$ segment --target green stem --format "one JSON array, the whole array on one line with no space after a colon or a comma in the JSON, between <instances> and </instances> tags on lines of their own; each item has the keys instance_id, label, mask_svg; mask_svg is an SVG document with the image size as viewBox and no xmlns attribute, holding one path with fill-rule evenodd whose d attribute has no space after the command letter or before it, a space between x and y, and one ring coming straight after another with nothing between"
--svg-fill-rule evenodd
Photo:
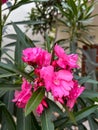
<instances>
[{"instance_id":1,"label":"green stem","mask_svg":"<svg viewBox=\"0 0 98 130\"><path fill-rule=\"evenodd\" d=\"M0 23L1 21L0 28L0 48L1 48L2 38L2 14L1 9L2 5L2 1L0 0ZM0 50L0 60L1 58L1 49Z\"/></svg>"},{"instance_id":2,"label":"green stem","mask_svg":"<svg viewBox=\"0 0 98 130\"><path fill-rule=\"evenodd\" d=\"M2 33L3 27L4 27L9 16L12 11L11 9L14 5L15 7L15 5L17 2L17 0L15 0L14 4L13 5L10 9L3 22L2 19L2 10L1 12L2 8L2 0L0 0L0 23L1 21L0 28L0 62L1 60L1 54L2 40Z\"/></svg>"},{"instance_id":3,"label":"green stem","mask_svg":"<svg viewBox=\"0 0 98 130\"><path fill-rule=\"evenodd\" d=\"M17 0L15 0L14 4L10 7L8 14L7 14L5 19L4 20L2 24L2 26L3 28L8 18L12 11L13 6L15 6L17 2Z\"/></svg>"},{"instance_id":4,"label":"green stem","mask_svg":"<svg viewBox=\"0 0 98 130\"><path fill-rule=\"evenodd\" d=\"M52 53L51 64L54 59L54 48L57 43L56 42L58 30L58 25L56 20L55 29L56 29L55 36L52 47L52 51L51 55Z\"/></svg>"},{"instance_id":5,"label":"green stem","mask_svg":"<svg viewBox=\"0 0 98 130\"><path fill-rule=\"evenodd\" d=\"M69 110L67 106L65 106L65 108L70 120L76 125L77 125L75 118L75 117L72 111Z\"/></svg>"}]
</instances>

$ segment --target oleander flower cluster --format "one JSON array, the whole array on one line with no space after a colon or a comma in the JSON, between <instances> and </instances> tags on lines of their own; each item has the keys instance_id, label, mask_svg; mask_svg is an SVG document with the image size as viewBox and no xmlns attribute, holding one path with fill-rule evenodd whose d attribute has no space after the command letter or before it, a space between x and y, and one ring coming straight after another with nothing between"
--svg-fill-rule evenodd
<instances>
[{"instance_id":1,"label":"oleander flower cluster","mask_svg":"<svg viewBox=\"0 0 98 130\"><path fill-rule=\"evenodd\" d=\"M66 54L66 53L63 48L56 44L54 47L54 55L43 49L38 47L31 48L27 48L23 50L22 57L23 62L24 62L29 65L33 66L35 78L34 77L33 85L24 78L23 77L23 82L21 87L21 91L16 91L15 93L15 97L12 102L16 102L16 105L21 108L25 108L26 105L33 93L41 87L44 87L46 91L52 94L54 101L60 102L60 103L64 105L65 104L71 110L74 106L76 102L77 99L84 90L84 86L80 86L78 82L74 77L74 69L79 67L77 64L78 59L78 55L76 54ZM36 110L39 115L44 111L44 108L48 108L48 103L47 105L46 99L47 97L45 96L41 102L36 109Z\"/></svg>"}]
</instances>

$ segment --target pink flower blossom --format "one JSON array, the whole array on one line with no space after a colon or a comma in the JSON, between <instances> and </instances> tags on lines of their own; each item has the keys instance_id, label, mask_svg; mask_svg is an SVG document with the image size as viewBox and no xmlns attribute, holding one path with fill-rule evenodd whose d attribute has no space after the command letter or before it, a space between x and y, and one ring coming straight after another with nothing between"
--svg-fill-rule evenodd
<instances>
[{"instance_id":1,"label":"pink flower blossom","mask_svg":"<svg viewBox=\"0 0 98 130\"><path fill-rule=\"evenodd\" d=\"M38 106L36 110L37 114L40 115L41 115L44 110L44 108L48 108L48 106L45 100L44 98Z\"/></svg>"},{"instance_id":2,"label":"pink flower blossom","mask_svg":"<svg viewBox=\"0 0 98 130\"><path fill-rule=\"evenodd\" d=\"M71 54L67 55L64 50L64 49L57 45L55 45L54 50L57 57L58 57L57 62L57 63L61 68L66 69L71 69L79 67L77 64L78 56L77 54Z\"/></svg>"},{"instance_id":3,"label":"pink flower blossom","mask_svg":"<svg viewBox=\"0 0 98 130\"><path fill-rule=\"evenodd\" d=\"M60 70L56 72L54 72L54 70L53 66L49 66L47 67L43 67L40 71L40 77L43 78L45 84L46 90L51 92L54 98L54 99L61 100L59 99L69 95L69 92L73 86L73 80L72 82L73 77L71 72L66 70Z\"/></svg>"},{"instance_id":4,"label":"pink flower blossom","mask_svg":"<svg viewBox=\"0 0 98 130\"><path fill-rule=\"evenodd\" d=\"M2 4L6 3L8 0L2 0Z\"/></svg>"},{"instance_id":5,"label":"pink flower blossom","mask_svg":"<svg viewBox=\"0 0 98 130\"><path fill-rule=\"evenodd\" d=\"M74 104L75 104L77 99L84 90L85 88L82 86L81 88L77 81L74 81L74 87L72 88L68 97L67 105L71 110L73 108Z\"/></svg>"},{"instance_id":6,"label":"pink flower blossom","mask_svg":"<svg viewBox=\"0 0 98 130\"><path fill-rule=\"evenodd\" d=\"M22 59L23 61L33 66L36 66L41 68L41 67L49 65L51 60L51 54L47 52L47 51L37 47L33 48L28 48L24 50L23 49L23 54Z\"/></svg>"},{"instance_id":7,"label":"pink flower blossom","mask_svg":"<svg viewBox=\"0 0 98 130\"><path fill-rule=\"evenodd\" d=\"M11 101L16 102L16 105L20 108L24 108L30 98L32 94L31 89L32 89L32 85L24 78L23 77L23 82L21 87L21 91L17 91L16 89L15 94L15 98Z\"/></svg>"}]
</instances>

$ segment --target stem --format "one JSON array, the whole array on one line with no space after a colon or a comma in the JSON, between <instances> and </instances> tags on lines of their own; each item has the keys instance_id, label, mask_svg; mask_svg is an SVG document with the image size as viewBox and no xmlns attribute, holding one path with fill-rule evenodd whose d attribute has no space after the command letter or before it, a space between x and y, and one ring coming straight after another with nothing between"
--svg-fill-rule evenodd
<instances>
[{"instance_id":1,"label":"stem","mask_svg":"<svg viewBox=\"0 0 98 130\"><path fill-rule=\"evenodd\" d=\"M0 0L0 23L1 21L0 28L0 48L1 48L2 38L2 14L1 9L2 5L2 1ZM0 50L0 61L1 59L1 49Z\"/></svg>"},{"instance_id":2,"label":"stem","mask_svg":"<svg viewBox=\"0 0 98 130\"><path fill-rule=\"evenodd\" d=\"M2 24L2 26L3 28L8 18L12 11L13 6L15 6L17 2L17 0L15 0L14 4L11 6L7 15Z\"/></svg>"},{"instance_id":3,"label":"stem","mask_svg":"<svg viewBox=\"0 0 98 130\"><path fill-rule=\"evenodd\" d=\"M76 125L77 125L75 118L75 117L72 111L69 111L68 107L66 106L65 105L65 109L69 117L69 118L71 121L72 122Z\"/></svg>"},{"instance_id":4,"label":"stem","mask_svg":"<svg viewBox=\"0 0 98 130\"><path fill-rule=\"evenodd\" d=\"M70 36L71 34L70 39L70 52L72 53L76 53L77 45L77 38L76 34L77 30L75 23L74 26L71 31L71 32Z\"/></svg>"},{"instance_id":5,"label":"stem","mask_svg":"<svg viewBox=\"0 0 98 130\"><path fill-rule=\"evenodd\" d=\"M52 49L52 53L51 64L54 59L54 48L56 44L57 35L58 29L57 20L56 23L56 28L55 37L53 43Z\"/></svg>"},{"instance_id":6,"label":"stem","mask_svg":"<svg viewBox=\"0 0 98 130\"><path fill-rule=\"evenodd\" d=\"M2 19L2 10L1 12L2 8L2 0L0 0L0 23L1 21L0 28L0 62L1 60L1 54L2 40L2 33L3 27L4 27L7 20L9 16L12 11L13 10L11 10L14 5L15 7L15 5L17 2L17 0L15 0L15 1L13 5L10 9L3 22Z\"/></svg>"}]
</instances>

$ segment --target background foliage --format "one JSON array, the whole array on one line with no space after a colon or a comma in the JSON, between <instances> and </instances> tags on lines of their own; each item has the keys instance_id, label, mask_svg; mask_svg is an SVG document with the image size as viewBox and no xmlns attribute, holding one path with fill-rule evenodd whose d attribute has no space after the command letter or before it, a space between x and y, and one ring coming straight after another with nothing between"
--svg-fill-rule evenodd
<instances>
[{"instance_id":1,"label":"background foliage","mask_svg":"<svg viewBox=\"0 0 98 130\"><path fill-rule=\"evenodd\" d=\"M91 84L93 88L89 89L87 88L79 98L75 106L74 107L72 112L67 111L69 110L64 111L65 108L62 105L62 108L55 103L50 99L47 100L49 108L44 111L40 118L35 115L35 111L31 113L27 116L24 115L24 110L16 108L16 106L12 102L14 90L19 90L21 85L21 76L25 77L30 80L32 80L31 73L25 70L26 65L22 62L21 57L22 50L28 47L35 47L37 43L33 41L17 26L20 24L25 24L32 29L32 35L36 33L37 34L41 32L45 40L42 46L44 48L51 52L53 47L56 42L65 48L69 50L69 53L78 53L78 49L82 51L86 56L88 61L92 63L96 66L98 65L92 61L87 53L78 45L83 44L89 47L93 42L93 34L90 33L90 29L96 25L92 25L92 19L98 14L92 14L96 4L93 0L88 4L88 0L83 0L81 3L81 0L23 0L19 1L15 0L14 4L8 7L9 11L8 15L4 16L2 20L1 18L2 23L0 26L0 43L1 41L0 48L0 113L1 111L0 118L1 130L62 130L65 128L70 130L77 126L79 130L84 130L88 129L84 124L85 121L88 121L91 130L96 130L98 127L98 92L95 90L98 90L98 81L97 81L91 77L91 73L88 73L82 77L82 70L80 69L77 70L75 75L74 75L81 85L85 85L87 82ZM29 15L29 19L26 21L6 23L6 21L11 12L23 5L27 4L34 2L37 8L32 8L31 12ZM3 48L2 45L3 36L2 31L4 26L8 26L12 25L16 33L14 34L10 34L6 35L7 38L14 39L14 42L6 44ZM56 41L58 28L60 24L65 27L62 31L66 32L68 37ZM37 99L38 103L41 97L42 89L40 92L36 93L32 103ZM8 52L13 45L15 47L14 54L14 59ZM54 28L54 32L55 37L51 37L48 35ZM31 104L27 107L30 109L30 105L34 109L37 104ZM4 53L7 57L3 58ZM80 51L81 58L82 56Z\"/></svg>"}]
</instances>

